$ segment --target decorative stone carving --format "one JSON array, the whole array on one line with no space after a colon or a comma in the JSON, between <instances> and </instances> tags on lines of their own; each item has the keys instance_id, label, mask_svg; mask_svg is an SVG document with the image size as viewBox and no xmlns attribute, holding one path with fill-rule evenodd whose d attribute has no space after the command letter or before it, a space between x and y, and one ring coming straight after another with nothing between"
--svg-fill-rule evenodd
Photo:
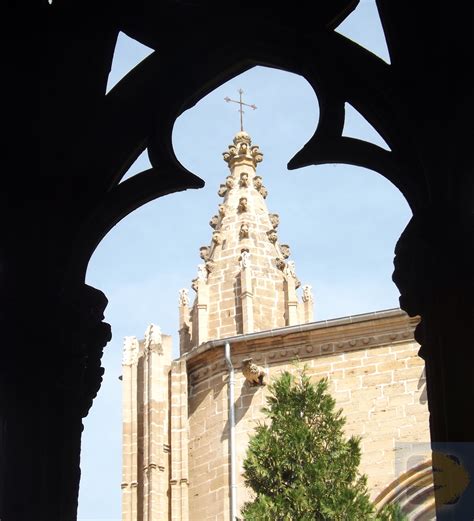
<instances>
[{"instance_id":1,"label":"decorative stone carving","mask_svg":"<svg viewBox=\"0 0 474 521\"><path fill-rule=\"evenodd\" d=\"M146 352L152 351L154 347L160 348L159 352L162 352L161 345L162 347L162 335L160 327L154 324L150 324L147 328L145 332L144 347Z\"/></svg>"},{"instance_id":2,"label":"decorative stone carving","mask_svg":"<svg viewBox=\"0 0 474 521\"><path fill-rule=\"evenodd\" d=\"M225 185L229 191L231 189L234 187L234 182L235 184L234 178L231 176L227 176Z\"/></svg>"},{"instance_id":3,"label":"decorative stone carving","mask_svg":"<svg viewBox=\"0 0 474 521\"><path fill-rule=\"evenodd\" d=\"M137 338L134 336L124 336L123 354L122 365L131 365L136 364L138 360L139 350L139 344Z\"/></svg>"},{"instance_id":4,"label":"decorative stone carving","mask_svg":"<svg viewBox=\"0 0 474 521\"><path fill-rule=\"evenodd\" d=\"M206 261L209 259L210 249L208 246L201 246L200 249L200 258L205 261Z\"/></svg>"},{"instance_id":5,"label":"decorative stone carving","mask_svg":"<svg viewBox=\"0 0 474 521\"><path fill-rule=\"evenodd\" d=\"M271 224L275 230L278 226L280 221L279 215L274 213L270 213L272 214L269 214Z\"/></svg>"},{"instance_id":6,"label":"decorative stone carving","mask_svg":"<svg viewBox=\"0 0 474 521\"><path fill-rule=\"evenodd\" d=\"M198 265L198 278L197 276L198 281L205 281L207 280L208 272L206 268L206 264L203 263Z\"/></svg>"},{"instance_id":7,"label":"decorative stone carving","mask_svg":"<svg viewBox=\"0 0 474 521\"><path fill-rule=\"evenodd\" d=\"M246 172L242 172L240 175L240 179L239 183L242 188L247 188L249 185L249 174Z\"/></svg>"},{"instance_id":8,"label":"decorative stone carving","mask_svg":"<svg viewBox=\"0 0 474 521\"><path fill-rule=\"evenodd\" d=\"M280 251L282 255L283 258L286 259L291 255L291 253L289 245L285 244L281 244L283 245L280 245Z\"/></svg>"},{"instance_id":9,"label":"decorative stone carving","mask_svg":"<svg viewBox=\"0 0 474 521\"><path fill-rule=\"evenodd\" d=\"M239 149L239 153L243 155L246 155L248 150L248 146L247 143L241 143Z\"/></svg>"},{"instance_id":10,"label":"decorative stone carving","mask_svg":"<svg viewBox=\"0 0 474 521\"><path fill-rule=\"evenodd\" d=\"M313 302L312 288L311 285L305 284L302 289L303 291L303 293L302 298L303 302Z\"/></svg>"},{"instance_id":11,"label":"decorative stone carving","mask_svg":"<svg viewBox=\"0 0 474 521\"><path fill-rule=\"evenodd\" d=\"M228 151L224 152L223 154L223 158L225 162L229 163L232 159L232 158L236 156L237 152L237 150L236 146L233 145L229 145L228 147Z\"/></svg>"},{"instance_id":12,"label":"decorative stone carving","mask_svg":"<svg viewBox=\"0 0 474 521\"><path fill-rule=\"evenodd\" d=\"M213 215L215 216L212 216L210 221L209 222L210 227L214 229L217 227L219 219L218 215Z\"/></svg>"},{"instance_id":13,"label":"decorative stone carving","mask_svg":"<svg viewBox=\"0 0 474 521\"><path fill-rule=\"evenodd\" d=\"M258 366L254 363L252 358L249 358L242 360L242 372L247 381L250 385L255 386L261 386L265 385L264 379L265 375L264 369Z\"/></svg>"},{"instance_id":14,"label":"decorative stone carving","mask_svg":"<svg viewBox=\"0 0 474 521\"><path fill-rule=\"evenodd\" d=\"M222 237L220 233L221 232L215 231L212 236L212 241L217 245L221 244L222 242Z\"/></svg>"},{"instance_id":15,"label":"decorative stone carving","mask_svg":"<svg viewBox=\"0 0 474 521\"><path fill-rule=\"evenodd\" d=\"M227 191L227 186L224 184L220 184L220 186L218 190L218 194L220 197L224 197Z\"/></svg>"},{"instance_id":16,"label":"decorative stone carving","mask_svg":"<svg viewBox=\"0 0 474 521\"><path fill-rule=\"evenodd\" d=\"M198 279L196 278L192 280L191 285L192 289L196 292L198 291Z\"/></svg>"},{"instance_id":17,"label":"decorative stone carving","mask_svg":"<svg viewBox=\"0 0 474 521\"><path fill-rule=\"evenodd\" d=\"M245 143L249 145L251 144L251 139L249 134L245 131L241 130L235 135L233 139L233 143L236 145L240 143Z\"/></svg>"},{"instance_id":18,"label":"decorative stone carving","mask_svg":"<svg viewBox=\"0 0 474 521\"><path fill-rule=\"evenodd\" d=\"M290 276L295 279L297 278L296 274L295 263L294 261L288 261L286 271L287 276Z\"/></svg>"},{"instance_id":19,"label":"decorative stone carving","mask_svg":"<svg viewBox=\"0 0 474 521\"><path fill-rule=\"evenodd\" d=\"M223 204L219 204L218 206L218 210L219 216L224 217L226 213L226 206Z\"/></svg>"},{"instance_id":20,"label":"decorative stone carving","mask_svg":"<svg viewBox=\"0 0 474 521\"><path fill-rule=\"evenodd\" d=\"M215 270L216 264L213 260L212 260L207 260L205 264L206 268L208 273L210 273Z\"/></svg>"},{"instance_id":21,"label":"decorative stone carving","mask_svg":"<svg viewBox=\"0 0 474 521\"><path fill-rule=\"evenodd\" d=\"M245 269L250 267L250 253L248 249L242 249L241 251L241 255L239 259L241 269Z\"/></svg>"},{"instance_id":22,"label":"decorative stone carving","mask_svg":"<svg viewBox=\"0 0 474 521\"><path fill-rule=\"evenodd\" d=\"M241 240L249 237L249 225L245 222L241 224L241 225L239 233L239 237Z\"/></svg>"},{"instance_id":23,"label":"decorative stone carving","mask_svg":"<svg viewBox=\"0 0 474 521\"><path fill-rule=\"evenodd\" d=\"M261 186L258 190L258 191L262 196L265 200L268 195L268 192L265 186Z\"/></svg>"},{"instance_id":24,"label":"decorative stone carving","mask_svg":"<svg viewBox=\"0 0 474 521\"><path fill-rule=\"evenodd\" d=\"M262 154L258 147L259 146L255 145L251 147L251 154L254 159L255 163L259 163L262 162L263 158L263 152Z\"/></svg>"},{"instance_id":25,"label":"decorative stone carving","mask_svg":"<svg viewBox=\"0 0 474 521\"><path fill-rule=\"evenodd\" d=\"M189 306L189 293L188 289L184 288L183 288L179 290L179 305L182 306Z\"/></svg>"},{"instance_id":26,"label":"decorative stone carving","mask_svg":"<svg viewBox=\"0 0 474 521\"><path fill-rule=\"evenodd\" d=\"M256 190L258 190L263 186L262 177L260 176L255 176L253 180L253 183Z\"/></svg>"},{"instance_id":27,"label":"decorative stone carving","mask_svg":"<svg viewBox=\"0 0 474 521\"><path fill-rule=\"evenodd\" d=\"M274 244L277 242L278 238L278 236L276 230L272 229L272 230L267 231L267 236L269 241Z\"/></svg>"},{"instance_id":28,"label":"decorative stone carving","mask_svg":"<svg viewBox=\"0 0 474 521\"><path fill-rule=\"evenodd\" d=\"M282 270L280 271L285 271L286 265L285 261L283 259L277 258L276 259L276 265L277 269Z\"/></svg>"},{"instance_id":29,"label":"decorative stone carving","mask_svg":"<svg viewBox=\"0 0 474 521\"><path fill-rule=\"evenodd\" d=\"M247 211L248 209L248 201L246 197L241 197L239 200L238 208L237 209L239 213L242 213Z\"/></svg>"}]
</instances>

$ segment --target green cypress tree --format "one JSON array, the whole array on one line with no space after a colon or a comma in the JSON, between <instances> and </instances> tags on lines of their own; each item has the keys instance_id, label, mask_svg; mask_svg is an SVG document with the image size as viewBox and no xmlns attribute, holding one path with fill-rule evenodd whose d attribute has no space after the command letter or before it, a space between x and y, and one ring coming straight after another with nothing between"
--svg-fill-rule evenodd
<instances>
[{"instance_id":1,"label":"green cypress tree","mask_svg":"<svg viewBox=\"0 0 474 521\"><path fill-rule=\"evenodd\" d=\"M246 503L241 511L245 521L339 521L364 521L368 520L401 521L405 518L396 507L391 507L377 514L368 494L366 476L359 473L358 469L360 458L359 438L353 436L346 440L343 431L345 420L341 410L335 411L335 401L327 391L328 385L327 379L322 379L313 385L304 368L294 375L286 371L269 386L270 393L267 399L267 405L263 410L267 420L258 424L254 435L250 440L244 465L244 476L246 484L254 491L255 499Z\"/></svg>"}]
</instances>

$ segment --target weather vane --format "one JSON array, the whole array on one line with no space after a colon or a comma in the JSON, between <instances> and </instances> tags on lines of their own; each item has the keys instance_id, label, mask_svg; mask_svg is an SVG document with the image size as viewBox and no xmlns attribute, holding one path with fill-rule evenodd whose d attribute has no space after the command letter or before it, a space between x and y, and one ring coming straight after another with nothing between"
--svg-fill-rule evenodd
<instances>
[{"instance_id":1,"label":"weather vane","mask_svg":"<svg viewBox=\"0 0 474 521\"><path fill-rule=\"evenodd\" d=\"M239 100L234 100L228 97L223 98L227 102L234 102L239 104L240 106L238 110L240 113L240 123L241 131L243 131L243 112L244 114L243 107L244 105L249 107L253 109L254 111L258 107L254 104L248 104L242 101L242 98L243 90L241 89L238 90L239 94Z\"/></svg>"}]
</instances>

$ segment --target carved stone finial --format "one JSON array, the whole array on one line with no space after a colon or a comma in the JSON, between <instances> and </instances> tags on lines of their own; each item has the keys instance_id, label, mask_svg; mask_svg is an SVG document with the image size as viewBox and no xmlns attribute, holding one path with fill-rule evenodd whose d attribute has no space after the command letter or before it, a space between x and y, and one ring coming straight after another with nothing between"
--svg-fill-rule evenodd
<instances>
[{"instance_id":1,"label":"carved stone finial","mask_svg":"<svg viewBox=\"0 0 474 521\"><path fill-rule=\"evenodd\" d=\"M286 270L286 274L289 276L290 276L295 279L297 278L296 274L295 263L294 261L288 261Z\"/></svg>"},{"instance_id":2,"label":"carved stone finial","mask_svg":"<svg viewBox=\"0 0 474 521\"><path fill-rule=\"evenodd\" d=\"M234 145L238 145L239 143L243 143L249 145L251 144L251 139L250 135L246 132L245 131L241 131L237 133L233 139L233 141Z\"/></svg>"},{"instance_id":3,"label":"carved stone finial","mask_svg":"<svg viewBox=\"0 0 474 521\"><path fill-rule=\"evenodd\" d=\"M262 162L263 158L263 153L261 152L260 151L258 146L256 145L255 145L251 147L251 154L254 159L255 163L257 163Z\"/></svg>"},{"instance_id":4,"label":"carved stone finial","mask_svg":"<svg viewBox=\"0 0 474 521\"><path fill-rule=\"evenodd\" d=\"M270 221L274 229L277 229L278 225L279 225L280 221L279 215L275 213L271 213L270 215L269 213Z\"/></svg>"},{"instance_id":5,"label":"carved stone finial","mask_svg":"<svg viewBox=\"0 0 474 521\"><path fill-rule=\"evenodd\" d=\"M138 360L139 350L139 344L137 338L134 336L124 336L123 354L122 365L131 365L136 364Z\"/></svg>"},{"instance_id":6,"label":"carved stone finial","mask_svg":"<svg viewBox=\"0 0 474 521\"><path fill-rule=\"evenodd\" d=\"M150 350L154 347L160 347L162 344L162 335L160 327L154 324L150 324L147 328L145 332L145 338L144 343L145 351Z\"/></svg>"},{"instance_id":7,"label":"carved stone finial","mask_svg":"<svg viewBox=\"0 0 474 521\"><path fill-rule=\"evenodd\" d=\"M285 244L281 244L280 247L280 251L282 255L283 258L286 259L291 255L291 253L289 245Z\"/></svg>"},{"instance_id":8,"label":"carved stone finial","mask_svg":"<svg viewBox=\"0 0 474 521\"><path fill-rule=\"evenodd\" d=\"M200 249L200 258L205 261L207 261L209 258L210 248L207 246L201 246Z\"/></svg>"},{"instance_id":9,"label":"carved stone finial","mask_svg":"<svg viewBox=\"0 0 474 521\"><path fill-rule=\"evenodd\" d=\"M218 190L218 194L220 197L224 197L227 191L227 186L224 184L220 184L220 186Z\"/></svg>"},{"instance_id":10,"label":"carved stone finial","mask_svg":"<svg viewBox=\"0 0 474 521\"><path fill-rule=\"evenodd\" d=\"M240 179L239 183L241 187L245 188L249 186L249 174L246 172L242 172L240 175Z\"/></svg>"},{"instance_id":11,"label":"carved stone finial","mask_svg":"<svg viewBox=\"0 0 474 521\"><path fill-rule=\"evenodd\" d=\"M265 200L268 195L268 191L265 186L261 186L258 190L258 191L262 196Z\"/></svg>"},{"instance_id":12,"label":"carved stone finial","mask_svg":"<svg viewBox=\"0 0 474 521\"><path fill-rule=\"evenodd\" d=\"M249 250L246 248L241 250L241 255L239 259L240 262L240 266L242 270L250 267L250 254Z\"/></svg>"},{"instance_id":13,"label":"carved stone finial","mask_svg":"<svg viewBox=\"0 0 474 521\"><path fill-rule=\"evenodd\" d=\"M272 230L267 231L267 236L270 242L274 244L277 242L278 238L278 236L276 230L272 229Z\"/></svg>"},{"instance_id":14,"label":"carved stone finial","mask_svg":"<svg viewBox=\"0 0 474 521\"><path fill-rule=\"evenodd\" d=\"M239 237L241 240L249 237L249 225L245 222L241 224L241 225L239 233Z\"/></svg>"},{"instance_id":15,"label":"carved stone finial","mask_svg":"<svg viewBox=\"0 0 474 521\"><path fill-rule=\"evenodd\" d=\"M216 228L218 224L219 219L218 215L213 215L215 216L212 216L209 222L210 227L214 229L216 229Z\"/></svg>"},{"instance_id":16,"label":"carved stone finial","mask_svg":"<svg viewBox=\"0 0 474 521\"><path fill-rule=\"evenodd\" d=\"M226 210L226 206L223 204L219 204L218 207L218 211L220 216L223 217L225 216Z\"/></svg>"},{"instance_id":17,"label":"carved stone finial","mask_svg":"<svg viewBox=\"0 0 474 521\"><path fill-rule=\"evenodd\" d=\"M253 362L252 358L249 358L242 360L242 372L247 381L250 385L255 386L261 386L265 385L264 379L265 375L264 369L258 366Z\"/></svg>"},{"instance_id":18,"label":"carved stone finial","mask_svg":"<svg viewBox=\"0 0 474 521\"><path fill-rule=\"evenodd\" d=\"M232 189L234 186L235 181L234 180L233 175L232 177L231 175L226 177L226 181L225 186L226 186L228 190Z\"/></svg>"},{"instance_id":19,"label":"carved stone finial","mask_svg":"<svg viewBox=\"0 0 474 521\"><path fill-rule=\"evenodd\" d=\"M312 286L307 284L302 286L303 293L302 298L303 302L313 302Z\"/></svg>"},{"instance_id":20,"label":"carved stone finial","mask_svg":"<svg viewBox=\"0 0 474 521\"><path fill-rule=\"evenodd\" d=\"M212 236L212 241L217 245L222 243L222 237L220 233L221 232L215 231Z\"/></svg>"},{"instance_id":21,"label":"carved stone finial","mask_svg":"<svg viewBox=\"0 0 474 521\"><path fill-rule=\"evenodd\" d=\"M223 158L225 162L230 163L231 160L237 155L237 149L235 145L229 145L228 147L228 151L224 152L223 154ZM230 164L229 163L229 166L230 168Z\"/></svg>"},{"instance_id":22,"label":"carved stone finial","mask_svg":"<svg viewBox=\"0 0 474 521\"><path fill-rule=\"evenodd\" d=\"M179 290L179 306L189 306L189 293L188 289L184 288L183 288Z\"/></svg>"},{"instance_id":23,"label":"carved stone finial","mask_svg":"<svg viewBox=\"0 0 474 521\"><path fill-rule=\"evenodd\" d=\"M241 197L239 200L238 208L237 208L239 213L242 213L247 211L248 209L248 202L247 197Z\"/></svg>"},{"instance_id":24,"label":"carved stone finial","mask_svg":"<svg viewBox=\"0 0 474 521\"><path fill-rule=\"evenodd\" d=\"M197 279L200 281L205 281L207 280L208 272L206 268L206 264L203 263L198 265L198 275Z\"/></svg>"}]
</instances>

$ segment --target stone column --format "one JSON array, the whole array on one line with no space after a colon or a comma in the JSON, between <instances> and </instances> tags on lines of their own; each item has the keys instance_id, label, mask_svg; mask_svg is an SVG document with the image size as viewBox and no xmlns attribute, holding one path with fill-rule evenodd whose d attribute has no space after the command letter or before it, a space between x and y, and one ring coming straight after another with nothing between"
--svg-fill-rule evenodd
<instances>
[{"instance_id":1,"label":"stone column","mask_svg":"<svg viewBox=\"0 0 474 521\"><path fill-rule=\"evenodd\" d=\"M134 337L125 337L123 354L122 371L122 403L123 425L122 460L122 521L136 521L137 517L137 487L138 483L137 464L137 454L138 450L137 439L137 367L139 348L138 340Z\"/></svg>"},{"instance_id":2,"label":"stone column","mask_svg":"<svg viewBox=\"0 0 474 521\"><path fill-rule=\"evenodd\" d=\"M250 253L247 251L243 251L241 255L240 264L241 270L240 274L241 282L241 295L242 317L242 327L243 325L242 333L245 334L254 332L253 296L252 279L252 275L250 265Z\"/></svg>"},{"instance_id":3,"label":"stone column","mask_svg":"<svg viewBox=\"0 0 474 521\"><path fill-rule=\"evenodd\" d=\"M189 521L188 480L188 401L186 362L183 360L173 361L171 368L171 390L170 407L171 469L170 473L171 495L171 521Z\"/></svg>"}]
</instances>

